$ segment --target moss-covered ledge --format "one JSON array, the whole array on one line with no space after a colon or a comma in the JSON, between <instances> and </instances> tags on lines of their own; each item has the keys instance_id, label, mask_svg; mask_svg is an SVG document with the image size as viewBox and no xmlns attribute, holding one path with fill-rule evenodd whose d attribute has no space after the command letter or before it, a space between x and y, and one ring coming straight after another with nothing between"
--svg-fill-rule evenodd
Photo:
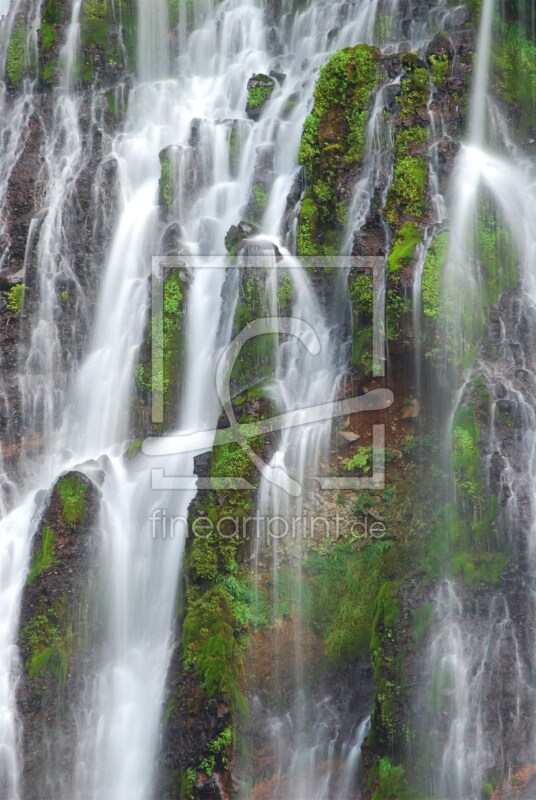
<instances>
[{"instance_id":1,"label":"moss-covered ledge","mask_svg":"<svg viewBox=\"0 0 536 800\"><path fill-rule=\"evenodd\" d=\"M19 640L22 668L22 673L17 692L18 711L23 725L23 769L22 780L25 796L32 797L44 774L68 774L74 769L75 717L80 695L98 639L98 608L95 588L99 561L99 541L94 532L99 510L100 490L82 472L70 472L60 477L48 497L33 541L30 564L22 599Z\"/></svg>"},{"instance_id":2,"label":"moss-covered ledge","mask_svg":"<svg viewBox=\"0 0 536 800\"><path fill-rule=\"evenodd\" d=\"M312 111L305 121L299 152L299 162L305 170L307 188L300 208L297 236L297 254L303 256L340 254L341 238L346 226L348 210L356 178L364 153L366 129L373 90L377 83L377 74L380 51L366 44L336 52L320 71L314 95L314 103Z\"/></svg>"}]
</instances>

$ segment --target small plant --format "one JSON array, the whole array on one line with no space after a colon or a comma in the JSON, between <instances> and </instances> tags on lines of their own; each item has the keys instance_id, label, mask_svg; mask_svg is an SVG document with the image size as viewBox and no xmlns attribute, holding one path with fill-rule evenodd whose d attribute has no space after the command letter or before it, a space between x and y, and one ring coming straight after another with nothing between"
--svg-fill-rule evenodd
<instances>
[{"instance_id":1,"label":"small plant","mask_svg":"<svg viewBox=\"0 0 536 800\"><path fill-rule=\"evenodd\" d=\"M372 459L373 455L371 447L360 446L353 457L345 461L345 468L349 471L358 470L364 473L369 473L372 467Z\"/></svg>"},{"instance_id":2,"label":"small plant","mask_svg":"<svg viewBox=\"0 0 536 800\"><path fill-rule=\"evenodd\" d=\"M374 499L371 495L367 494L359 494L356 498L352 509L355 515L361 515L366 514L368 510L374 505Z\"/></svg>"},{"instance_id":3,"label":"small plant","mask_svg":"<svg viewBox=\"0 0 536 800\"><path fill-rule=\"evenodd\" d=\"M345 495L341 493L337 496L337 505L341 506L345 506L346 504L346 495Z\"/></svg>"},{"instance_id":4,"label":"small plant","mask_svg":"<svg viewBox=\"0 0 536 800\"><path fill-rule=\"evenodd\" d=\"M22 308L24 300L25 286L24 284L17 284L10 289L8 293L7 300L7 305L10 311L14 313L19 313Z\"/></svg>"}]
</instances>

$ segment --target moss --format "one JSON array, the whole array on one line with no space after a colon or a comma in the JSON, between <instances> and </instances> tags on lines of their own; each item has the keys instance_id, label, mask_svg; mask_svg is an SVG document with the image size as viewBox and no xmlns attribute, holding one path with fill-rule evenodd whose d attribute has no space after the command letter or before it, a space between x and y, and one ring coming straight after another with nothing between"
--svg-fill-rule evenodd
<instances>
[{"instance_id":1,"label":"moss","mask_svg":"<svg viewBox=\"0 0 536 800\"><path fill-rule=\"evenodd\" d=\"M391 547L389 542L379 542L357 549L354 543L337 545L327 554L313 554L307 558L304 567L310 581L312 597L312 609L314 624L323 637L326 656L330 664L335 665L350 663L359 657L364 658L369 654L374 611L374 599L378 594L383 583L383 563L385 552Z\"/></svg>"},{"instance_id":2,"label":"moss","mask_svg":"<svg viewBox=\"0 0 536 800\"><path fill-rule=\"evenodd\" d=\"M31 567L27 577L27 585L31 585L39 575L48 570L57 562L55 543L56 543L56 535L54 529L50 526L45 526L42 531L42 537L41 546L34 556Z\"/></svg>"},{"instance_id":3,"label":"moss","mask_svg":"<svg viewBox=\"0 0 536 800\"><path fill-rule=\"evenodd\" d=\"M341 184L347 182L349 170L353 175L364 154L366 126L369 114L370 97L377 80L377 66L379 51L366 45L359 45L335 53L321 69L314 94L314 104L311 114L306 118L299 150L299 162L303 167L310 186L303 201L298 224L297 249L299 256L337 255L347 216L347 206L339 197Z\"/></svg>"},{"instance_id":4,"label":"moss","mask_svg":"<svg viewBox=\"0 0 536 800\"><path fill-rule=\"evenodd\" d=\"M386 204L384 208L384 215L388 222L397 223L404 214L419 217L423 215L425 210L425 192L428 167L426 160L418 156L405 156L396 162L392 183L389 190Z\"/></svg>"},{"instance_id":5,"label":"moss","mask_svg":"<svg viewBox=\"0 0 536 800\"><path fill-rule=\"evenodd\" d=\"M377 778L377 786L370 800L392 800L392 798L397 798L397 800L418 800L418 795L416 795L413 788L409 786L403 765L394 766L391 761L387 756L383 756L379 761L377 768L372 777Z\"/></svg>"},{"instance_id":6,"label":"moss","mask_svg":"<svg viewBox=\"0 0 536 800\"><path fill-rule=\"evenodd\" d=\"M163 309L157 313L151 321L135 372L136 384L143 394L161 393L163 403L164 419L167 423L176 406L178 395L184 344L182 335L185 303L180 275L177 269L169 270L164 281L163 294ZM154 374L152 359L153 348L163 356ZM158 337L156 341L151 340L154 332Z\"/></svg>"},{"instance_id":7,"label":"moss","mask_svg":"<svg viewBox=\"0 0 536 800\"><path fill-rule=\"evenodd\" d=\"M401 82L401 116L402 120L406 121L417 116L420 109L427 106L429 91L429 83L428 72L424 66L417 66L418 61L414 62L406 55L403 59L408 70L407 75Z\"/></svg>"},{"instance_id":8,"label":"moss","mask_svg":"<svg viewBox=\"0 0 536 800\"><path fill-rule=\"evenodd\" d=\"M265 210L268 203L268 196L262 184L256 183L253 187L253 197L257 212L261 212Z\"/></svg>"},{"instance_id":9,"label":"moss","mask_svg":"<svg viewBox=\"0 0 536 800\"><path fill-rule=\"evenodd\" d=\"M80 479L75 476L69 476L59 480L57 486L62 505L62 513L63 519L67 524L71 525L84 520L86 512L85 496L86 498L87 487Z\"/></svg>"},{"instance_id":10,"label":"moss","mask_svg":"<svg viewBox=\"0 0 536 800\"><path fill-rule=\"evenodd\" d=\"M504 100L517 108L518 116L522 129L532 128L534 124L534 110L536 103L536 44L532 39L517 22L506 22L498 18L495 23L494 38L494 44L491 53L494 80L494 84L499 93Z\"/></svg>"},{"instance_id":11,"label":"moss","mask_svg":"<svg viewBox=\"0 0 536 800\"><path fill-rule=\"evenodd\" d=\"M440 312L441 292L441 280L444 267L446 262L448 243L448 232L442 232L435 237L427 253L423 268L421 290L422 294L423 312L426 317L434 319L438 317Z\"/></svg>"},{"instance_id":12,"label":"moss","mask_svg":"<svg viewBox=\"0 0 536 800\"><path fill-rule=\"evenodd\" d=\"M407 263L412 260L416 246L421 243L421 235L415 223L410 222L406 222L400 228L395 237L391 252L387 260L388 268L391 273L397 273Z\"/></svg>"},{"instance_id":13,"label":"moss","mask_svg":"<svg viewBox=\"0 0 536 800\"><path fill-rule=\"evenodd\" d=\"M17 86L21 83L28 66L26 59L26 42L27 36L24 21L18 20L11 34L7 48L6 61L6 71L8 79L13 86Z\"/></svg>"},{"instance_id":14,"label":"moss","mask_svg":"<svg viewBox=\"0 0 536 800\"><path fill-rule=\"evenodd\" d=\"M161 152L160 157L161 173L159 186L160 188L160 198L165 207L170 207L173 202L173 186L172 171L170 159L166 152Z\"/></svg>"},{"instance_id":15,"label":"moss","mask_svg":"<svg viewBox=\"0 0 536 800\"><path fill-rule=\"evenodd\" d=\"M443 54L439 56L435 55L431 55L429 59L432 73L432 78L435 85L439 87L445 84L450 67L449 55Z\"/></svg>"},{"instance_id":16,"label":"moss","mask_svg":"<svg viewBox=\"0 0 536 800\"><path fill-rule=\"evenodd\" d=\"M199 502L192 512L191 525L193 534L186 557L187 584L187 611L183 626L183 659L185 668L195 671L208 698L224 695L234 710L245 714L247 705L240 686L242 651L239 639L242 631L265 624L266 612L261 599L251 591L248 578L238 576L237 551L244 538L244 528L238 533L235 526L242 521L244 527L253 511L251 492L226 490L218 492L211 491L203 502ZM254 485L259 481L254 465L238 444L230 443L215 448L212 453L211 474L212 479L243 478ZM259 447L262 443L262 438L255 436L255 426L251 425L252 446Z\"/></svg>"},{"instance_id":17,"label":"moss","mask_svg":"<svg viewBox=\"0 0 536 800\"><path fill-rule=\"evenodd\" d=\"M426 603L416 608L413 614L413 638L416 645L420 646L424 639L431 624L435 607L433 603Z\"/></svg>"},{"instance_id":18,"label":"moss","mask_svg":"<svg viewBox=\"0 0 536 800\"><path fill-rule=\"evenodd\" d=\"M352 313L352 365L367 374L371 372L373 367L373 334L372 330L373 312L373 276L369 274L360 274L349 281L349 291Z\"/></svg>"},{"instance_id":19,"label":"moss","mask_svg":"<svg viewBox=\"0 0 536 800\"><path fill-rule=\"evenodd\" d=\"M250 108L257 108L265 103L270 97L273 90L273 86L267 86L252 87L248 91L248 98L247 103Z\"/></svg>"},{"instance_id":20,"label":"moss","mask_svg":"<svg viewBox=\"0 0 536 800\"><path fill-rule=\"evenodd\" d=\"M24 301L25 289L26 288L24 284L17 284L9 289L7 296L7 305L9 310L14 313L19 313L22 309Z\"/></svg>"},{"instance_id":21,"label":"moss","mask_svg":"<svg viewBox=\"0 0 536 800\"><path fill-rule=\"evenodd\" d=\"M73 630L71 625L67 623L65 598L61 598L54 607L40 610L28 621L21 631L21 640L26 654L25 665L30 680L42 679L48 676L53 678L60 690L67 677L70 657L73 647Z\"/></svg>"}]
</instances>

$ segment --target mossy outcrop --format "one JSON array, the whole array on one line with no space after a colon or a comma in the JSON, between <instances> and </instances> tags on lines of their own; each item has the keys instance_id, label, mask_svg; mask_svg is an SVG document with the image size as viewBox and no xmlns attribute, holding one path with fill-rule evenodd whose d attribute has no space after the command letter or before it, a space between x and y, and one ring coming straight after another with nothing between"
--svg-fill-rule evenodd
<instances>
[{"instance_id":1,"label":"mossy outcrop","mask_svg":"<svg viewBox=\"0 0 536 800\"><path fill-rule=\"evenodd\" d=\"M23 726L22 746L24 755L22 780L25 797L35 800L55 796L55 788L48 782L54 774L68 774L73 768L77 708L86 675L95 653L99 637L99 611L96 583L98 567L99 541L96 530L99 508L99 489L81 472L70 472L60 477L45 502L38 528L33 541L30 565L22 600L19 641L22 671L18 692L18 710ZM43 747L43 742L49 742L49 748Z\"/></svg>"}]
</instances>

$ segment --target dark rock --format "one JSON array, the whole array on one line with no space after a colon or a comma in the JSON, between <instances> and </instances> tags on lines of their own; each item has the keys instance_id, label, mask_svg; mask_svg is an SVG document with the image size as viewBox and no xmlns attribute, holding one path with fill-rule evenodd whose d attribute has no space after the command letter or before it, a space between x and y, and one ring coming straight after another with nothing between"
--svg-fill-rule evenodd
<instances>
[{"instance_id":1,"label":"dark rock","mask_svg":"<svg viewBox=\"0 0 536 800\"><path fill-rule=\"evenodd\" d=\"M426 50L426 57L429 62L431 56L441 57L448 56L450 60L454 54L454 48L449 38L444 33L437 33L428 44Z\"/></svg>"},{"instance_id":2,"label":"dark rock","mask_svg":"<svg viewBox=\"0 0 536 800\"><path fill-rule=\"evenodd\" d=\"M253 224L246 221L241 221L238 226L231 226L225 237L225 244L227 251L230 255L235 255L239 253L243 246L244 241L259 234L259 229Z\"/></svg>"},{"instance_id":3,"label":"dark rock","mask_svg":"<svg viewBox=\"0 0 536 800\"><path fill-rule=\"evenodd\" d=\"M470 19L470 11L464 6L459 6L451 11L444 17L443 24L445 30L455 30L463 28Z\"/></svg>"},{"instance_id":4,"label":"dark rock","mask_svg":"<svg viewBox=\"0 0 536 800\"><path fill-rule=\"evenodd\" d=\"M253 76L249 80L247 85L248 93L248 99L246 107L246 112L250 118L255 120L259 118L267 104L275 87L275 80L270 76L261 73Z\"/></svg>"},{"instance_id":5,"label":"dark rock","mask_svg":"<svg viewBox=\"0 0 536 800\"><path fill-rule=\"evenodd\" d=\"M17 691L18 709L23 729L22 737L23 765L22 781L24 797L33 800L61 796L66 787L53 787L43 782L43 776L73 775L77 726L77 714L86 676L90 673L98 648L100 630L98 604L99 539L94 527L98 519L100 490L81 472L70 472L60 478L52 490L41 513L41 520L32 547L31 568L22 598L19 642L22 664L22 672ZM59 488L67 479L74 488L69 495L77 501L66 501ZM36 667L36 658L49 647L49 657ZM49 561L42 556L44 536L48 537Z\"/></svg>"}]
</instances>

